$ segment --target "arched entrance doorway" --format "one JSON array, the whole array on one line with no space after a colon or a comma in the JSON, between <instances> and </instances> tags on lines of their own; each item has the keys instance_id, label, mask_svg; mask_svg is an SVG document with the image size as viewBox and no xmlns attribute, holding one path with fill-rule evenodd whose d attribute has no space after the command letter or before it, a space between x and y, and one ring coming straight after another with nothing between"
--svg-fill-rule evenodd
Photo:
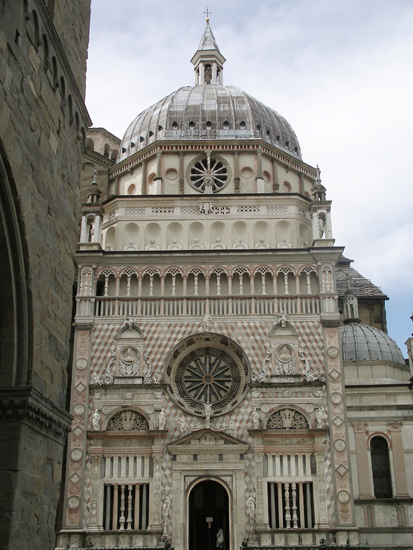
<instances>
[{"instance_id":1,"label":"arched entrance doorway","mask_svg":"<svg viewBox=\"0 0 413 550\"><path fill-rule=\"evenodd\" d=\"M224 486L216 481L210 480L206 480L197 484L193 487L189 496L188 507L189 529L189 550L215 550L217 541L216 536L219 529L222 528L224 535L224 541L223 546L224 550L230 550L229 540L230 536L229 507L229 501L228 494Z\"/></svg>"}]
</instances>

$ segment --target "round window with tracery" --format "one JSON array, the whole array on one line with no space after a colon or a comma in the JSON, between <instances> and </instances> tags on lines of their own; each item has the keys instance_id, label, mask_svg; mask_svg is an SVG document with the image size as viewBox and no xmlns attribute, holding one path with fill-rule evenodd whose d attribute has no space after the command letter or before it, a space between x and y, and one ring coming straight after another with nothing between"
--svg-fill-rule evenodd
<instances>
[{"instance_id":1,"label":"round window with tracery","mask_svg":"<svg viewBox=\"0 0 413 550\"><path fill-rule=\"evenodd\" d=\"M217 193L226 187L230 179L230 170L228 165L224 159L208 154L204 157L198 158L190 164L189 169L188 179L192 187L201 193L210 194Z\"/></svg>"},{"instance_id":2,"label":"round window with tracery","mask_svg":"<svg viewBox=\"0 0 413 550\"><path fill-rule=\"evenodd\" d=\"M189 412L201 416L213 416L224 414L236 406L244 396L247 390L248 376L249 369L245 355L235 343L224 337L208 333L203 335L193 336L184 340L172 354L167 369L169 380L168 390L174 401Z\"/></svg>"}]
</instances>

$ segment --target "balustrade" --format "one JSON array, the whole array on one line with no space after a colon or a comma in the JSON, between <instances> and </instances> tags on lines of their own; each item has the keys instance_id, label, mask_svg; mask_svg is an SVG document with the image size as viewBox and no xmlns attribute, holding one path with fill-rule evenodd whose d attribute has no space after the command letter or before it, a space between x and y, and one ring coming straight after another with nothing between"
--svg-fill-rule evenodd
<instances>
[{"instance_id":1,"label":"balustrade","mask_svg":"<svg viewBox=\"0 0 413 550\"><path fill-rule=\"evenodd\" d=\"M274 315L278 313L285 313L289 315L302 314L320 314L320 299L316 296L312 297L292 296L285 297L275 296L255 297L245 296L179 297L159 297L155 298L147 297L142 298L134 297L78 297L77 316L88 316L93 315L93 303L95 317L109 317L118 316L122 317L135 316L153 317L158 316L203 316L208 313L214 316L243 315Z\"/></svg>"}]
</instances>

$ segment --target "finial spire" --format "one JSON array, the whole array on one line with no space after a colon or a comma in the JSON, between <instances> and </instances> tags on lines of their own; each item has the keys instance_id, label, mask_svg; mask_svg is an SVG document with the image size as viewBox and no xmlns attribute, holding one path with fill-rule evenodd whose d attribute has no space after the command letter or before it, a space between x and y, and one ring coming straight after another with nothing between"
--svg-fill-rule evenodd
<instances>
[{"instance_id":1,"label":"finial spire","mask_svg":"<svg viewBox=\"0 0 413 550\"><path fill-rule=\"evenodd\" d=\"M191 60L191 62L195 68L195 85L223 85L223 80L222 76L223 70L223 64L225 63L225 59L220 52L218 45L210 27L209 18L210 13L207 6L206 15L206 26L196 53Z\"/></svg>"}]
</instances>

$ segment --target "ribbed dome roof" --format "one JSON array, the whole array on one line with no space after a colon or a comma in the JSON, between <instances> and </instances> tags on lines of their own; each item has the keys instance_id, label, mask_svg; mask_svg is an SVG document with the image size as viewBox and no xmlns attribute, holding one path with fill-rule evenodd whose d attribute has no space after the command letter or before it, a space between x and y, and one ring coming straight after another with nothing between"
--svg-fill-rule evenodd
<instances>
[{"instance_id":1,"label":"ribbed dome roof","mask_svg":"<svg viewBox=\"0 0 413 550\"><path fill-rule=\"evenodd\" d=\"M342 343L343 361L361 361L365 360L370 361L390 361L402 364L406 364L399 347L388 334L374 327L369 326L356 323L351 323L340 327Z\"/></svg>"},{"instance_id":2,"label":"ribbed dome roof","mask_svg":"<svg viewBox=\"0 0 413 550\"><path fill-rule=\"evenodd\" d=\"M123 138L120 150L119 161L123 160L156 140L209 140L213 139L228 140L252 138L260 138L272 145L300 159L301 153L297 137L289 123L279 114L244 92L235 86L211 85L213 84L182 87L147 109L137 116L129 126Z\"/></svg>"}]
</instances>

